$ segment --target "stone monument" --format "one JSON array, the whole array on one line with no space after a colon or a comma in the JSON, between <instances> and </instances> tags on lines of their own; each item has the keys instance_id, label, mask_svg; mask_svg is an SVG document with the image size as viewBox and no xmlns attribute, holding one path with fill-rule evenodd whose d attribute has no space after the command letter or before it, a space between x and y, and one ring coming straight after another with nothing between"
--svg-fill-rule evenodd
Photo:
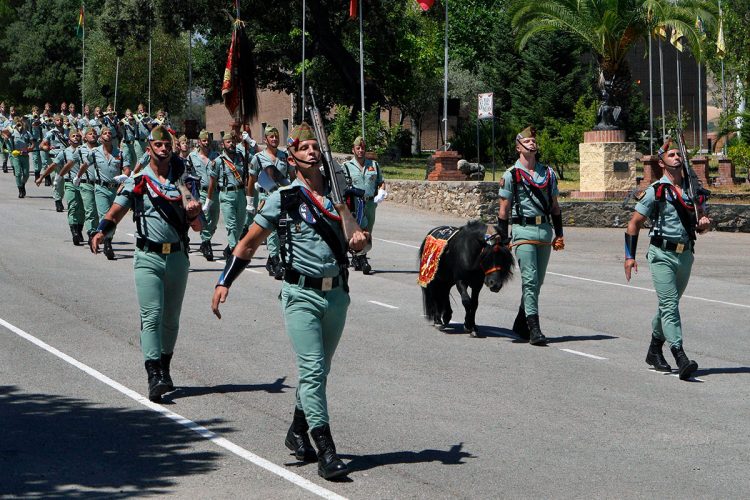
<instances>
[{"instance_id":1,"label":"stone monument","mask_svg":"<svg viewBox=\"0 0 750 500\"><path fill-rule=\"evenodd\" d=\"M432 157L434 161L434 169L428 175L427 179L431 181L462 181L466 180L466 175L458 169L458 162L461 157L457 151L446 150L448 151L436 151Z\"/></svg>"}]
</instances>

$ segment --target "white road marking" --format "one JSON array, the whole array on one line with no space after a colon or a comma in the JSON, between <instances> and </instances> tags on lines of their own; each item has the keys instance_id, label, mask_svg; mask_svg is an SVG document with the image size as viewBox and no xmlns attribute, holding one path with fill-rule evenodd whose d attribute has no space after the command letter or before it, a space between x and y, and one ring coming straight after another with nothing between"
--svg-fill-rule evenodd
<instances>
[{"instance_id":1,"label":"white road marking","mask_svg":"<svg viewBox=\"0 0 750 500\"><path fill-rule=\"evenodd\" d=\"M676 372L661 372L653 369L649 369L649 371L658 375L677 377L680 375ZM704 380L696 377L692 377L688 380L693 380L701 382L705 382Z\"/></svg>"},{"instance_id":2,"label":"white road marking","mask_svg":"<svg viewBox=\"0 0 750 500\"><path fill-rule=\"evenodd\" d=\"M387 304L381 302L370 300L367 302L377 305L391 309L399 309L398 307Z\"/></svg>"},{"instance_id":3,"label":"white road marking","mask_svg":"<svg viewBox=\"0 0 750 500\"><path fill-rule=\"evenodd\" d=\"M573 354L574 354L598 360L607 360L608 358L598 356L578 351L570 349L562 348L559 350L564 351Z\"/></svg>"},{"instance_id":4,"label":"white road marking","mask_svg":"<svg viewBox=\"0 0 750 500\"><path fill-rule=\"evenodd\" d=\"M135 235L131 233L125 233L129 236L135 238Z\"/></svg>"},{"instance_id":5,"label":"white road marking","mask_svg":"<svg viewBox=\"0 0 750 500\"><path fill-rule=\"evenodd\" d=\"M419 249L419 246L398 242L390 240L383 239L377 238L372 238L378 241L380 241L394 244L410 248Z\"/></svg>"},{"instance_id":6,"label":"white road marking","mask_svg":"<svg viewBox=\"0 0 750 500\"><path fill-rule=\"evenodd\" d=\"M142 405L189 429L218 446L306 490L323 498L341 500L345 498L310 481L249 451L222 437L202 426L149 400L145 397L124 386L96 370L84 364L15 326L0 318L0 324L10 331L70 364Z\"/></svg>"},{"instance_id":7,"label":"white road marking","mask_svg":"<svg viewBox=\"0 0 750 500\"><path fill-rule=\"evenodd\" d=\"M254 269L247 268L246 270L249 272L256 274L262 274L262 272Z\"/></svg>"}]
</instances>

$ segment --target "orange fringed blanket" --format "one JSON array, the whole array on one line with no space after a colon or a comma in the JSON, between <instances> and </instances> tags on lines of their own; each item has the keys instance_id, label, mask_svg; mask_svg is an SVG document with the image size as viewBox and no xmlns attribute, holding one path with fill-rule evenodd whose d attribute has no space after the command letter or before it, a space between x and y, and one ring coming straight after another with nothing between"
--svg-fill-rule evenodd
<instances>
[{"instance_id":1,"label":"orange fringed blanket","mask_svg":"<svg viewBox=\"0 0 750 500\"><path fill-rule=\"evenodd\" d=\"M448 226L442 226L432 230L425 239L424 248L421 256L419 273L417 281L420 286L425 287L433 280L437 272L441 256L449 240L455 235L458 230L457 228Z\"/></svg>"}]
</instances>

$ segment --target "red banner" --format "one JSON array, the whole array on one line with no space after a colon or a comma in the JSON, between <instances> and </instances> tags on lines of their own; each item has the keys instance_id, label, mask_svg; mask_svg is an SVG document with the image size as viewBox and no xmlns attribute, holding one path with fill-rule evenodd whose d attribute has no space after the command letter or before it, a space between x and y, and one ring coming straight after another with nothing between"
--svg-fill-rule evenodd
<instances>
[{"instance_id":1,"label":"red banner","mask_svg":"<svg viewBox=\"0 0 750 500\"><path fill-rule=\"evenodd\" d=\"M236 48L237 31L235 30L232 35L232 40L229 49L222 86L221 93L225 106L231 115L235 117L240 104L240 93L237 80L238 65L236 55L237 46Z\"/></svg>"},{"instance_id":2,"label":"red banner","mask_svg":"<svg viewBox=\"0 0 750 500\"><path fill-rule=\"evenodd\" d=\"M434 2L434 0L416 0L417 2L420 6L423 11L426 11L431 8Z\"/></svg>"}]
</instances>

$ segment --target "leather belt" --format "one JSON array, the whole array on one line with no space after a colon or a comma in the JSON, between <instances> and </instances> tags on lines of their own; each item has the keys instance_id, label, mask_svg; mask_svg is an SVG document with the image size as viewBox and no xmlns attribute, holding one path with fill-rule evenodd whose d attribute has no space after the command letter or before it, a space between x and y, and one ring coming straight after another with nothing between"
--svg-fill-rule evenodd
<instances>
[{"instance_id":1,"label":"leather belt","mask_svg":"<svg viewBox=\"0 0 750 500\"><path fill-rule=\"evenodd\" d=\"M340 286L342 283L340 276L319 278L310 277L300 273L293 269L286 269L284 275L284 280L288 283L298 285L306 288L310 288L322 291L329 291Z\"/></svg>"},{"instance_id":2,"label":"leather belt","mask_svg":"<svg viewBox=\"0 0 750 500\"><path fill-rule=\"evenodd\" d=\"M672 242L661 237L655 237L657 236L651 238L650 243L655 246L667 251L672 251L678 254L682 253L686 250L692 250L694 246L694 242L691 241L687 243L680 243Z\"/></svg>"},{"instance_id":3,"label":"leather belt","mask_svg":"<svg viewBox=\"0 0 750 500\"><path fill-rule=\"evenodd\" d=\"M544 223L550 223L550 217L546 215L540 215L542 216L528 217L520 217L516 216L511 218L511 223L514 224L537 225Z\"/></svg>"},{"instance_id":4,"label":"leather belt","mask_svg":"<svg viewBox=\"0 0 750 500\"><path fill-rule=\"evenodd\" d=\"M81 179L81 184L97 184L98 182L99 181L93 180Z\"/></svg>"},{"instance_id":5,"label":"leather belt","mask_svg":"<svg viewBox=\"0 0 750 500\"><path fill-rule=\"evenodd\" d=\"M238 190L242 188L242 186L231 186L227 187L221 188L222 191L227 192L232 192Z\"/></svg>"},{"instance_id":6,"label":"leather belt","mask_svg":"<svg viewBox=\"0 0 750 500\"><path fill-rule=\"evenodd\" d=\"M157 243L146 239L138 238L136 240L136 247L141 250L147 250L147 251L164 255L180 251L182 248L181 242L171 243Z\"/></svg>"},{"instance_id":7,"label":"leather belt","mask_svg":"<svg viewBox=\"0 0 750 500\"><path fill-rule=\"evenodd\" d=\"M95 181L97 185L110 189L112 189L118 186L117 182L112 181L110 182L104 181L98 180L100 181Z\"/></svg>"}]
</instances>

